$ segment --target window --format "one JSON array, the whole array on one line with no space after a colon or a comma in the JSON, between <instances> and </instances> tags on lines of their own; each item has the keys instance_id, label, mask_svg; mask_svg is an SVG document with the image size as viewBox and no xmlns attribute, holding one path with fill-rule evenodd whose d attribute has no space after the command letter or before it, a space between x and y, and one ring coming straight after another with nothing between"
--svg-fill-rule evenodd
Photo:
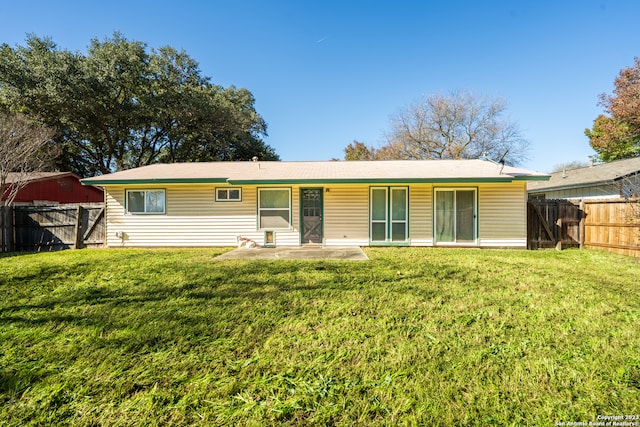
<instances>
[{"instance_id":1,"label":"window","mask_svg":"<svg viewBox=\"0 0 640 427\"><path fill-rule=\"evenodd\" d=\"M408 188L404 187L373 187L370 191L370 240L373 242L408 242Z\"/></svg>"},{"instance_id":2,"label":"window","mask_svg":"<svg viewBox=\"0 0 640 427\"><path fill-rule=\"evenodd\" d=\"M216 188L216 201L241 201L241 188Z\"/></svg>"},{"instance_id":3,"label":"window","mask_svg":"<svg viewBox=\"0 0 640 427\"><path fill-rule=\"evenodd\" d=\"M128 213L139 214L165 214L165 190L126 190L126 210Z\"/></svg>"},{"instance_id":4,"label":"window","mask_svg":"<svg viewBox=\"0 0 640 427\"><path fill-rule=\"evenodd\" d=\"M258 221L260 229L287 229L291 228L291 189L258 189Z\"/></svg>"}]
</instances>

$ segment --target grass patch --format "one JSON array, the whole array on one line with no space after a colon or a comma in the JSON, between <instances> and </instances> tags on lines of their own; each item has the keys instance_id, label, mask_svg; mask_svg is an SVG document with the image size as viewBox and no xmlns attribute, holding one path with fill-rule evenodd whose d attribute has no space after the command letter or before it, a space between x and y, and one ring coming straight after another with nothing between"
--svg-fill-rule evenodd
<instances>
[{"instance_id":1,"label":"grass patch","mask_svg":"<svg viewBox=\"0 0 640 427\"><path fill-rule=\"evenodd\" d=\"M369 262L327 261L213 261L221 249L127 250L89 250L1 256L0 265L0 425L70 424L75 425L345 425L552 425L556 422L596 422L598 415L640 414L640 265L632 259L597 251L499 251L399 248L369 248Z\"/></svg>"}]
</instances>

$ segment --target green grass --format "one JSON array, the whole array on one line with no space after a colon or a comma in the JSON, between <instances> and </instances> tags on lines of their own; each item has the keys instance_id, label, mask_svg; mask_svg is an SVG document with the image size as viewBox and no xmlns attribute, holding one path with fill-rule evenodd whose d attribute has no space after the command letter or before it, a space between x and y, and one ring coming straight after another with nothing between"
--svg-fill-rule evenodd
<instances>
[{"instance_id":1,"label":"green grass","mask_svg":"<svg viewBox=\"0 0 640 427\"><path fill-rule=\"evenodd\" d=\"M135 250L88 250L0 257L0 425L493 425L553 425L557 422L596 422L598 415L640 415L640 265L632 259L595 251L500 251L394 248L367 249L371 261L213 261L221 249Z\"/></svg>"}]
</instances>

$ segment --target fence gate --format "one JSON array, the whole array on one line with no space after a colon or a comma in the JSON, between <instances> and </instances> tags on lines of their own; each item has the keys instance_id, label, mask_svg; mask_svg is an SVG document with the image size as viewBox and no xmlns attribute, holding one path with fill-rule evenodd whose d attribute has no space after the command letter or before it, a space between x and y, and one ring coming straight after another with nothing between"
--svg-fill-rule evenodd
<instances>
[{"instance_id":1,"label":"fence gate","mask_svg":"<svg viewBox=\"0 0 640 427\"><path fill-rule=\"evenodd\" d=\"M100 247L104 245L105 231L104 204L97 204L40 206L16 206L5 208L5 225L2 234L3 238L1 247L3 251L48 251L72 248L95 247ZM7 209L9 213L7 218Z\"/></svg>"},{"instance_id":2,"label":"fence gate","mask_svg":"<svg viewBox=\"0 0 640 427\"><path fill-rule=\"evenodd\" d=\"M561 249L567 247L581 247L581 227L584 227L584 217L583 212L578 205L572 203L566 200L536 200L528 202L527 219L527 245L528 249L548 248L554 248Z\"/></svg>"}]
</instances>

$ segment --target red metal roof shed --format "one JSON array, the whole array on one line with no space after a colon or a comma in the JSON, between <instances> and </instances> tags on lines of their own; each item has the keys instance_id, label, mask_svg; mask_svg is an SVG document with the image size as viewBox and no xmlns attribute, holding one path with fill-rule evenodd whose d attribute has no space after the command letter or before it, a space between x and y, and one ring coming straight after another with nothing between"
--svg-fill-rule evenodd
<instances>
[{"instance_id":1,"label":"red metal roof shed","mask_svg":"<svg viewBox=\"0 0 640 427\"><path fill-rule=\"evenodd\" d=\"M32 175L28 184L19 191L13 203L41 203L45 202L64 203L82 203L103 202L104 198L103 189L93 186L80 184L80 177L70 172L40 172ZM7 184L11 184L15 180L15 176L9 175ZM3 194L2 201L6 198Z\"/></svg>"}]
</instances>

